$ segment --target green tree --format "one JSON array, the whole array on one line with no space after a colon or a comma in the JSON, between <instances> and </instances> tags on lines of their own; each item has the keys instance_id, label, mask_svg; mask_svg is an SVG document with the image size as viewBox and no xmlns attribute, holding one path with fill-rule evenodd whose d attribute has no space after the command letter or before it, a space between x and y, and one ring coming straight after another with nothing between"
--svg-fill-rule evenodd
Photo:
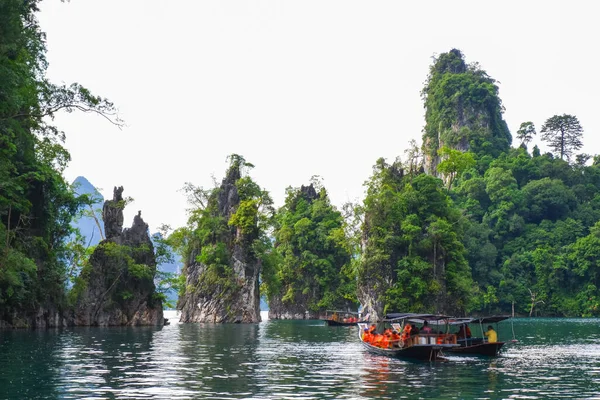
<instances>
[{"instance_id":1,"label":"green tree","mask_svg":"<svg viewBox=\"0 0 600 400\"><path fill-rule=\"evenodd\" d=\"M521 142L521 146L526 146L533 138L536 134L536 130L534 125L531 121L521 123L520 127L517 132L517 137Z\"/></svg>"},{"instance_id":2,"label":"green tree","mask_svg":"<svg viewBox=\"0 0 600 400\"><path fill-rule=\"evenodd\" d=\"M461 241L464 233L464 218L449 198L441 180L432 176L420 174L415 177L404 174L399 160L390 165L380 158L375 165L373 175L368 183L367 195L364 201L363 248L359 268L359 292L361 300L367 309L379 315L387 310L422 312L440 311L462 313L471 308L472 288L471 272L465 257L465 248Z\"/></svg>"},{"instance_id":3,"label":"green tree","mask_svg":"<svg viewBox=\"0 0 600 400\"><path fill-rule=\"evenodd\" d=\"M0 319L20 317L44 307L63 304L65 297L65 283L72 264L68 265L73 250L66 247L67 238L71 235L70 221L81 206L61 174L70 159L69 153L64 147L65 134L51 124L58 112L82 111L96 113L121 126L114 105L106 99L95 96L79 84L55 85L46 78L46 39L36 19L38 1L5 0L0 3L0 239ZM20 323L29 323L24 319Z\"/></svg>"},{"instance_id":4,"label":"green tree","mask_svg":"<svg viewBox=\"0 0 600 400\"><path fill-rule=\"evenodd\" d=\"M565 114L560 116L556 115L546 120L541 130L541 140L548 142L549 147L560 154L560 158L569 160L572 156L574 151L580 149L583 145L582 139L583 135L583 130L576 116Z\"/></svg>"},{"instance_id":5,"label":"green tree","mask_svg":"<svg viewBox=\"0 0 600 400\"><path fill-rule=\"evenodd\" d=\"M475 160L472 153L468 152L463 152L459 150L454 150L445 146L438 151L438 153L443 160L438 165L437 170L443 174L447 182L448 190L452 189L452 185L456 178L458 176L463 172L475 166Z\"/></svg>"},{"instance_id":6,"label":"green tree","mask_svg":"<svg viewBox=\"0 0 600 400\"><path fill-rule=\"evenodd\" d=\"M509 149L512 138L502 115L504 109L498 94L499 89L495 81L476 63L467 64L461 51L456 48L435 57L422 93L425 109L425 126L423 132L423 149L427 159L426 168L435 174L439 149L444 146L463 151L470 150L478 157L489 156L497 156Z\"/></svg>"},{"instance_id":7,"label":"green tree","mask_svg":"<svg viewBox=\"0 0 600 400\"><path fill-rule=\"evenodd\" d=\"M311 185L293 189L288 187L285 204L276 213L276 225L273 233L275 238L275 251L279 256L280 264L276 267L279 287L274 290L269 290L270 298L282 303L284 307L294 308L298 307L318 313L330 309L346 308L355 309L358 305L356 294L356 277L352 263L353 246L345 230L352 227L345 225L343 215L330 203L327 192L320 182L313 179Z\"/></svg>"}]
</instances>

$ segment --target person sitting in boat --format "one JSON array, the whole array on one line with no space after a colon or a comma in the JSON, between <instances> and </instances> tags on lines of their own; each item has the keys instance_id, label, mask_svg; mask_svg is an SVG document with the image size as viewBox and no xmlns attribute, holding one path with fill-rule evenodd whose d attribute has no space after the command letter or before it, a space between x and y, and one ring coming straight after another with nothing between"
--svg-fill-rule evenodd
<instances>
[{"instance_id":1,"label":"person sitting in boat","mask_svg":"<svg viewBox=\"0 0 600 400\"><path fill-rule=\"evenodd\" d=\"M424 334L428 334L432 333L432 328L429 326L428 321L424 321L423 326L420 331L420 332Z\"/></svg>"},{"instance_id":2,"label":"person sitting in boat","mask_svg":"<svg viewBox=\"0 0 600 400\"><path fill-rule=\"evenodd\" d=\"M461 324L457 333L456 334L459 340L460 339L464 339L471 338L471 333L470 329L467 324Z\"/></svg>"},{"instance_id":3,"label":"person sitting in boat","mask_svg":"<svg viewBox=\"0 0 600 400\"><path fill-rule=\"evenodd\" d=\"M372 335L370 332L368 328L364 328L363 334L362 336L362 340L367 343L370 343L372 340Z\"/></svg>"},{"instance_id":4,"label":"person sitting in boat","mask_svg":"<svg viewBox=\"0 0 600 400\"><path fill-rule=\"evenodd\" d=\"M411 325L407 323L406 324L401 335L401 341L404 343L406 343L410 336L411 332Z\"/></svg>"},{"instance_id":5,"label":"person sitting in boat","mask_svg":"<svg viewBox=\"0 0 600 400\"><path fill-rule=\"evenodd\" d=\"M382 336L380 343L380 347L383 348L388 348L390 347L389 338L389 332L386 330Z\"/></svg>"},{"instance_id":6,"label":"person sitting in boat","mask_svg":"<svg viewBox=\"0 0 600 400\"><path fill-rule=\"evenodd\" d=\"M491 343L496 343L497 341L497 334L496 332L490 324L488 327L488 330L483 334L488 338L488 342Z\"/></svg>"},{"instance_id":7,"label":"person sitting in boat","mask_svg":"<svg viewBox=\"0 0 600 400\"><path fill-rule=\"evenodd\" d=\"M401 337L396 330L392 330L392 332L390 338L390 344L392 348L397 347L401 347Z\"/></svg>"},{"instance_id":8,"label":"person sitting in boat","mask_svg":"<svg viewBox=\"0 0 600 400\"><path fill-rule=\"evenodd\" d=\"M419 334L419 330L414 323L411 325L410 336Z\"/></svg>"},{"instance_id":9,"label":"person sitting in boat","mask_svg":"<svg viewBox=\"0 0 600 400\"><path fill-rule=\"evenodd\" d=\"M375 334L371 343L374 346L378 347L382 347L383 334Z\"/></svg>"},{"instance_id":10,"label":"person sitting in boat","mask_svg":"<svg viewBox=\"0 0 600 400\"><path fill-rule=\"evenodd\" d=\"M369 332L373 335L377 334L376 333L376 325L374 324L372 324L369 329Z\"/></svg>"}]
</instances>

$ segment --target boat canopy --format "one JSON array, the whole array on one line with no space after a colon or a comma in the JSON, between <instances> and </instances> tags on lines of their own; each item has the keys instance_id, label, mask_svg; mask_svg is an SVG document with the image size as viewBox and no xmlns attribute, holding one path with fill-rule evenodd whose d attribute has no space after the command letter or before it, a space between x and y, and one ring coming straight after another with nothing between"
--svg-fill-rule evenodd
<instances>
[{"instance_id":1,"label":"boat canopy","mask_svg":"<svg viewBox=\"0 0 600 400\"><path fill-rule=\"evenodd\" d=\"M507 319L511 318L511 316L488 316L484 317L467 317L459 318L451 317L446 321L441 322L441 324L456 325L468 324L473 323L483 324L492 323L497 323ZM435 320L434 322L429 322L431 323L436 324Z\"/></svg>"},{"instance_id":2,"label":"boat canopy","mask_svg":"<svg viewBox=\"0 0 600 400\"><path fill-rule=\"evenodd\" d=\"M326 310L326 313L329 314L337 313L340 314L347 314L358 315L362 315L362 313L361 312L357 312L341 310Z\"/></svg>"},{"instance_id":3,"label":"boat canopy","mask_svg":"<svg viewBox=\"0 0 600 400\"><path fill-rule=\"evenodd\" d=\"M386 313L384 320L380 322L398 322L404 320L408 320L412 322L418 323L422 323L425 321L427 321L434 324L438 322L441 324L445 324L448 320L454 317L444 315L434 314L403 313Z\"/></svg>"},{"instance_id":4,"label":"boat canopy","mask_svg":"<svg viewBox=\"0 0 600 400\"><path fill-rule=\"evenodd\" d=\"M408 320L411 322L423 324L426 320L431 325L459 325L473 323L479 323L483 324L488 323L496 323L511 318L511 316L505 315L478 317L457 317L435 314L400 313L388 313L382 322L398 322L402 320Z\"/></svg>"}]
</instances>

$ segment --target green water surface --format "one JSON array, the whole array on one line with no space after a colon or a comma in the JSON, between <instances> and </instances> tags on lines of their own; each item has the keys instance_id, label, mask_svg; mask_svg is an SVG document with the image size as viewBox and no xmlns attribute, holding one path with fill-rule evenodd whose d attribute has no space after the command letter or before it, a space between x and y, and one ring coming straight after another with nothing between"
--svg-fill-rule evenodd
<instances>
[{"instance_id":1,"label":"green water surface","mask_svg":"<svg viewBox=\"0 0 600 400\"><path fill-rule=\"evenodd\" d=\"M320 321L268 321L252 325L173 324L160 328L81 328L41 331L0 331L0 399L344 399L550 399L600 399L600 319L514 319L514 334L519 341L506 346L498 358L452 356L444 363L416 362L369 354L361 346L357 338L357 327L327 327ZM499 331L499 340L512 339L511 322L502 322Z\"/></svg>"}]
</instances>

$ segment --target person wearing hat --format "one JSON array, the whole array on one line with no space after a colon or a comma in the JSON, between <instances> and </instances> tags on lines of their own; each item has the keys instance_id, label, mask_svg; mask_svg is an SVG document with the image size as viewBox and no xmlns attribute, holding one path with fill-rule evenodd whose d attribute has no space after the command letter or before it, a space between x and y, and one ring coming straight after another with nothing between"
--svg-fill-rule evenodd
<instances>
[{"instance_id":1,"label":"person wearing hat","mask_svg":"<svg viewBox=\"0 0 600 400\"><path fill-rule=\"evenodd\" d=\"M484 334L488 339L488 343L496 343L497 341L497 334L496 332L490 324L488 327L488 329Z\"/></svg>"}]
</instances>

